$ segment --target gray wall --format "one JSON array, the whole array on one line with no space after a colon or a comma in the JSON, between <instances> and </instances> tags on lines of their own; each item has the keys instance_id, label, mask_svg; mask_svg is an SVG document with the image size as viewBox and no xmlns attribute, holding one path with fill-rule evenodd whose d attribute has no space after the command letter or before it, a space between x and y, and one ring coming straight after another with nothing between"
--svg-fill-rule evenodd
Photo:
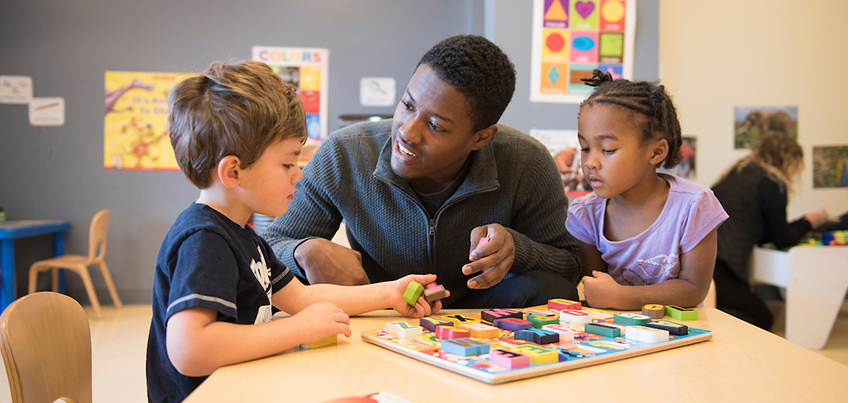
<instances>
[{"instance_id":1,"label":"gray wall","mask_svg":"<svg viewBox=\"0 0 848 403\"><path fill-rule=\"evenodd\" d=\"M0 75L32 75L35 97L60 96L66 100L66 123L63 127L41 128L29 126L26 106L0 104L0 206L6 210L8 220L61 218L73 221L67 237L66 252L86 254L89 220L99 209L112 209L107 260L122 300L127 303L149 303L157 249L174 218L199 194L179 172L108 171L103 169L103 126L104 74L106 70L168 72L198 71L217 59L249 59L252 45L329 48L330 53L329 128L338 127L338 115L348 113L392 113L395 108L367 108L359 105L358 90L360 76L394 76L400 93L411 76L418 59L429 47L448 36L465 33L484 34L485 9L494 10L487 21L494 21L495 40L514 60L519 74L517 93L502 122L526 131L532 127L576 129L576 105L529 103L531 1L496 0L381 0L329 1L252 0L239 2L219 0L153 0L141 2L16 0L0 2ZM636 78L657 79L658 0L639 0ZM16 244L18 290L25 293L26 271L32 262L49 256L50 240L47 236L19 240ZM67 275L70 293L84 302L88 301L77 276ZM92 275L101 302L110 303L100 273Z\"/></svg>"}]
</instances>

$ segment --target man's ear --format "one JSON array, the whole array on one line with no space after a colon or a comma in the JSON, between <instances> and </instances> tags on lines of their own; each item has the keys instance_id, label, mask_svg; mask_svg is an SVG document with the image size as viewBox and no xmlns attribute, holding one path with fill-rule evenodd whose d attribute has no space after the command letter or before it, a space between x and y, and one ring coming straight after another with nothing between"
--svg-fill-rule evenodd
<instances>
[{"instance_id":1,"label":"man's ear","mask_svg":"<svg viewBox=\"0 0 848 403\"><path fill-rule=\"evenodd\" d=\"M225 187L229 188L234 188L239 185L240 159L232 154L224 157L218 162L217 171L218 178Z\"/></svg>"},{"instance_id":2,"label":"man's ear","mask_svg":"<svg viewBox=\"0 0 848 403\"><path fill-rule=\"evenodd\" d=\"M472 150L477 150L483 147L497 134L498 130L498 126L494 124L478 131L474 135L474 146Z\"/></svg>"},{"instance_id":3,"label":"man's ear","mask_svg":"<svg viewBox=\"0 0 848 403\"><path fill-rule=\"evenodd\" d=\"M650 157L650 161L652 165L657 166L664 161L668 154L669 150L668 141L665 139L661 139L656 141L652 142L650 150L651 155Z\"/></svg>"}]
</instances>

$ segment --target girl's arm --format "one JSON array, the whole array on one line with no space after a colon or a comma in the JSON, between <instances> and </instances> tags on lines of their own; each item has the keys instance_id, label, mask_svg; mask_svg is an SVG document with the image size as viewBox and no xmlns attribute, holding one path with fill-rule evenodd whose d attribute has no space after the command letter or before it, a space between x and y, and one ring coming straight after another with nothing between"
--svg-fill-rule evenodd
<instances>
[{"instance_id":1,"label":"girl's arm","mask_svg":"<svg viewBox=\"0 0 848 403\"><path fill-rule=\"evenodd\" d=\"M358 286L343 286L328 284L319 284L306 286L298 281L292 281L279 291L273 294L272 303L278 308L290 314L295 314L316 302L330 302L342 309L347 315L355 315L379 309L392 308L404 316L413 317L420 317L427 316L441 310L441 300L434 303L427 303L421 296L415 306L411 306L401 297L412 280L424 285L436 281L436 275L409 275L394 281Z\"/></svg>"},{"instance_id":2,"label":"girl's arm","mask_svg":"<svg viewBox=\"0 0 848 403\"><path fill-rule=\"evenodd\" d=\"M602 258L601 252L593 245L588 244L578 240L581 258L583 276L592 276L593 271L608 272L608 265Z\"/></svg>"},{"instance_id":3,"label":"girl's arm","mask_svg":"<svg viewBox=\"0 0 848 403\"><path fill-rule=\"evenodd\" d=\"M351 335L348 316L340 309L329 303L313 304L292 317L272 321L267 323L246 325L217 321L217 312L210 309L195 307L186 309L173 314L167 322L166 341L169 359L179 372L187 376L207 376L221 366L253 360L282 352L297 345L311 343L338 334Z\"/></svg>"},{"instance_id":4,"label":"girl's arm","mask_svg":"<svg viewBox=\"0 0 848 403\"><path fill-rule=\"evenodd\" d=\"M701 303L708 293L714 268L717 248L717 233L715 229L705 236L697 246L688 252L683 254L680 260L681 270L678 278L667 280L658 284L639 286L621 286L612 277L605 273L597 272L593 273L593 277L584 278L584 292L589 305L596 308L605 308L625 310L640 310L645 304L678 305L684 307L692 307Z\"/></svg>"}]
</instances>

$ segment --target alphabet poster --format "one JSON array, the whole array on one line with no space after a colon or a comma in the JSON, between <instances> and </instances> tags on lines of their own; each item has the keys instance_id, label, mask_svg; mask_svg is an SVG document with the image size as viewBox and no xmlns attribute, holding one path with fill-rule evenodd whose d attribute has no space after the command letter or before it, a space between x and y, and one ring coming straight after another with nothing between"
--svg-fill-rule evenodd
<instances>
[{"instance_id":1,"label":"alphabet poster","mask_svg":"<svg viewBox=\"0 0 848 403\"><path fill-rule=\"evenodd\" d=\"M191 76L191 74L173 73L107 71L105 75L104 162L104 169L125 170L178 170L172 147L169 140L167 123L168 113L167 99L169 91L175 83Z\"/></svg>"},{"instance_id":2,"label":"alphabet poster","mask_svg":"<svg viewBox=\"0 0 848 403\"><path fill-rule=\"evenodd\" d=\"M288 83L296 87L305 109L309 143L319 143L326 139L328 135L328 82L329 50L321 48L294 48L255 46L252 49L252 58L267 64Z\"/></svg>"},{"instance_id":3,"label":"alphabet poster","mask_svg":"<svg viewBox=\"0 0 848 403\"><path fill-rule=\"evenodd\" d=\"M534 102L579 103L589 95L593 88L584 84L580 79L590 78L595 68L612 74L614 78L632 78L636 19L636 0L534 0L533 15L531 87L530 101Z\"/></svg>"}]
</instances>

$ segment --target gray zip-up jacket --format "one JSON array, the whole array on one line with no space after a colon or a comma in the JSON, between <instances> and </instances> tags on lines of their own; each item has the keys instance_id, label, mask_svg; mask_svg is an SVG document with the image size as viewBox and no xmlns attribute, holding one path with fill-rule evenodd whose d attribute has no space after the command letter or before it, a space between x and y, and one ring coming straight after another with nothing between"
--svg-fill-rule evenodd
<instances>
[{"instance_id":1,"label":"gray zip-up jacket","mask_svg":"<svg viewBox=\"0 0 848 403\"><path fill-rule=\"evenodd\" d=\"M300 278L306 278L294 258L295 248L305 240L316 237L331 239L344 219L351 248L361 253L363 266L371 282L393 280L408 274L437 273L437 282L451 291L451 297L442 301L447 305L471 291L460 268L467 263L471 245L470 235L473 228L494 223L503 225L514 237L516 252L510 273L519 274L537 270L555 272L577 285L581 271L578 242L565 229L568 204L559 173L549 151L537 140L515 129L500 124L498 132L488 144L470 154L471 165L465 180L433 217L428 214L408 182L394 173L391 167L391 119L353 125L332 133L311 158L286 213L271 224L263 234L279 259Z\"/></svg>"}]
</instances>

